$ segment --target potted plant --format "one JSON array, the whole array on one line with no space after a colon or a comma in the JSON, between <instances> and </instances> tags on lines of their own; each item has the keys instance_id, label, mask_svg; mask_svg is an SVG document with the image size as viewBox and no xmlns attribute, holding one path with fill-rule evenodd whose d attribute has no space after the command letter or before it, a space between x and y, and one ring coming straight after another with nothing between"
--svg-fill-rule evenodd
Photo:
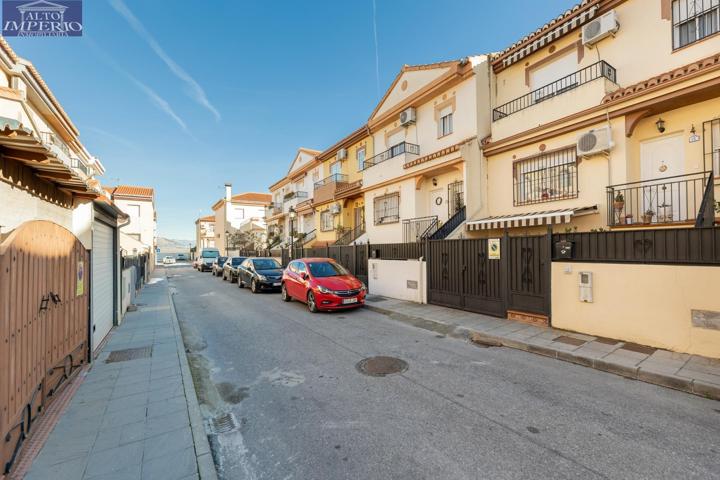
<instances>
[{"instance_id":1,"label":"potted plant","mask_svg":"<svg viewBox=\"0 0 720 480\"><path fill-rule=\"evenodd\" d=\"M619 212L623 210L624 208L625 202L623 193L619 192L615 195L613 205L615 210Z\"/></svg>"},{"instance_id":2,"label":"potted plant","mask_svg":"<svg viewBox=\"0 0 720 480\"><path fill-rule=\"evenodd\" d=\"M625 224L629 224L627 225L633 224L633 215L631 214L627 214L625 217Z\"/></svg>"},{"instance_id":3,"label":"potted plant","mask_svg":"<svg viewBox=\"0 0 720 480\"><path fill-rule=\"evenodd\" d=\"M651 223L655 213L652 209L647 209L642 216L642 221L647 224Z\"/></svg>"}]
</instances>

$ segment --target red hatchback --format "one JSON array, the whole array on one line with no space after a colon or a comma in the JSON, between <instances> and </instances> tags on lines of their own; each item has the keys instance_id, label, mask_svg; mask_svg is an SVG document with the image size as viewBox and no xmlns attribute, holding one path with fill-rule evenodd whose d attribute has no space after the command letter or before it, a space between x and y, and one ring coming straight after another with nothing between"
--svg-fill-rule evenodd
<instances>
[{"instance_id":1,"label":"red hatchback","mask_svg":"<svg viewBox=\"0 0 720 480\"><path fill-rule=\"evenodd\" d=\"M365 285L342 266L331 259L323 258L305 258L291 261L283 273L281 289L282 289L282 300L289 302L294 298L306 303L310 311L331 310L356 308L364 305L367 290Z\"/></svg>"}]
</instances>

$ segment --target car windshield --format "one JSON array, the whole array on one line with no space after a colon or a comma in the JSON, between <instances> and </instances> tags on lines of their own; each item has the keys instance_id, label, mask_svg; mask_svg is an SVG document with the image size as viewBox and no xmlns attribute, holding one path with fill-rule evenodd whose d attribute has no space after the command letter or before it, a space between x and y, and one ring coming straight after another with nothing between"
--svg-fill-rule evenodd
<instances>
[{"instance_id":1,"label":"car windshield","mask_svg":"<svg viewBox=\"0 0 720 480\"><path fill-rule=\"evenodd\" d=\"M210 250L212 251L203 251L201 255L204 258L215 258L219 256L219 252L215 250L216 251L214 251Z\"/></svg>"},{"instance_id":2,"label":"car windshield","mask_svg":"<svg viewBox=\"0 0 720 480\"><path fill-rule=\"evenodd\" d=\"M273 259L258 259L253 261L254 267L257 270L266 270L279 269L282 267L277 260Z\"/></svg>"},{"instance_id":3,"label":"car windshield","mask_svg":"<svg viewBox=\"0 0 720 480\"><path fill-rule=\"evenodd\" d=\"M232 263L231 263L233 266L237 266L241 264L246 258L247 257L233 257L232 259Z\"/></svg>"},{"instance_id":4,"label":"car windshield","mask_svg":"<svg viewBox=\"0 0 720 480\"><path fill-rule=\"evenodd\" d=\"M344 267L339 264L332 262L309 262L308 265L311 273L313 277L322 277L341 276L350 275L348 271Z\"/></svg>"}]
</instances>

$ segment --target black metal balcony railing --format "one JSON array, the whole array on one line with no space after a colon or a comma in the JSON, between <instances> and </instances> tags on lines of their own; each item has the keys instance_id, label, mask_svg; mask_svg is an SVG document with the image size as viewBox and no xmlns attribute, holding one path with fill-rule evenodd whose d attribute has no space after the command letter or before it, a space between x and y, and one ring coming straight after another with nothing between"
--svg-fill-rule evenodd
<instances>
[{"instance_id":1,"label":"black metal balcony railing","mask_svg":"<svg viewBox=\"0 0 720 480\"><path fill-rule=\"evenodd\" d=\"M408 154L419 155L419 145L406 142L402 142L389 148L389 149L378 154L365 161L363 169L364 170L402 154Z\"/></svg>"},{"instance_id":2,"label":"black metal balcony railing","mask_svg":"<svg viewBox=\"0 0 720 480\"><path fill-rule=\"evenodd\" d=\"M591 65L522 96L500 106L493 110L493 121L496 121L544 101L548 99L566 92L599 78L605 78L615 83L616 81L616 69L603 60Z\"/></svg>"},{"instance_id":3,"label":"black metal balcony railing","mask_svg":"<svg viewBox=\"0 0 720 480\"><path fill-rule=\"evenodd\" d=\"M304 191L295 191L293 192L289 192L284 195L283 200L286 201L286 202L295 198L301 199L302 198L306 198L308 197L308 193Z\"/></svg>"},{"instance_id":4,"label":"black metal balcony railing","mask_svg":"<svg viewBox=\"0 0 720 480\"><path fill-rule=\"evenodd\" d=\"M336 173L329 176L317 182L315 182L314 187L316 189L325 185L333 183L348 183L348 175Z\"/></svg>"},{"instance_id":5,"label":"black metal balcony railing","mask_svg":"<svg viewBox=\"0 0 720 480\"><path fill-rule=\"evenodd\" d=\"M438 216L427 216L425 217L421 217L403 220L403 243L422 241L431 236L438 230L439 224Z\"/></svg>"},{"instance_id":6,"label":"black metal balcony railing","mask_svg":"<svg viewBox=\"0 0 720 480\"><path fill-rule=\"evenodd\" d=\"M700 212L709 182L713 182L712 172L708 171L697 173L680 175L645 181L639 181L606 187L608 211L608 226L631 225L641 225L687 223L694 223Z\"/></svg>"}]
</instances>

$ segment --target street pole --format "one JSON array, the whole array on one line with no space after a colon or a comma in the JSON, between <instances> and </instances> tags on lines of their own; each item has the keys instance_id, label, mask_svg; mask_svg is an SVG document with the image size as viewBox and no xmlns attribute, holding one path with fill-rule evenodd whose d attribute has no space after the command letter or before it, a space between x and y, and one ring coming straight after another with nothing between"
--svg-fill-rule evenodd
<instances>
[{"instance_id":1,"label":"street pole","mask_svg":"<svg viewBox=\"0 0 720 480\"><path fill-rule=\"evenodd\" d=\"M296 216L296 212L294 208L295 207L290 207L289 212L290 222L291 244L290 256L293 257L294 253L294 220Z\"/></svg>"}]
</instances>

